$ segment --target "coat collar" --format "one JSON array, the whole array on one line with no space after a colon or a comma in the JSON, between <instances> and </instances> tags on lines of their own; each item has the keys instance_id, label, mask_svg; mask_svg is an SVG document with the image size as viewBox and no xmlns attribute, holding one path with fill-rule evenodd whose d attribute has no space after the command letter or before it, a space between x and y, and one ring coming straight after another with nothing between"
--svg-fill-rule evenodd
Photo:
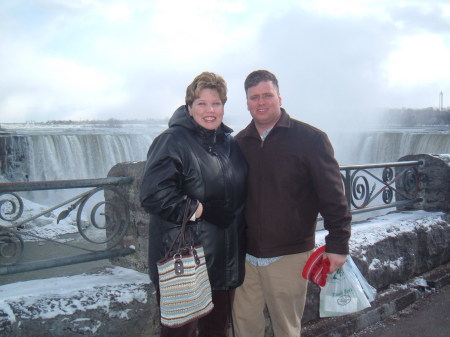
<instances>
[{"instance_id":1,"label":"coat collar","mask_svg":"<svg viewBox=\"0 0 450 337\"><path fill-rule=\"evenodd\" d=\"M279 119L275 125L274 125L273 129L281 127L282 128L289 128L290 126L291 120L289 115L284 108L281 108L281 114ZM259 138L260 136L257 130L254 120L252 120L248 126L243 130L242 131L242 136L245 137L257 137Z\"/></svg>"},{"instance_id":2,"label":"coat collar","mask_svg":"<svg viewBox=\"0 0 450 337\"><path fill-rule=\"evenodd\" d=\"M202 127L194 121L194 120L189 114L186 105L182 105L175 111L173 115L169 121L169 127L180 126L193 131L203 137L207 135L216 133L217 135L221 134L228 135L234 131L223 123L219 127L215 133L216 130L208 130Z\"/></svg>"}]
</instances>

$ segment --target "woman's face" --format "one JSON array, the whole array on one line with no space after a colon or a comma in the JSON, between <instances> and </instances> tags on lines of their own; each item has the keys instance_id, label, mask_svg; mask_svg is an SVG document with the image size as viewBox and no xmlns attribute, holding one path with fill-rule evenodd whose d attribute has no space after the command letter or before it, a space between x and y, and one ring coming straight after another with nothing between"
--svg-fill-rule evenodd
<instances>
[{"instance_id":1,"label":"woman's face","mask_svg":"<svg viewBox=\"0 0 450 337\"><path fill-rule=\"evenodd\" d=\"M201 91L199 97L195 99L191 106L188 106L188 112L198 124L204 128L209 130L213 130L218 128L222 122L224 113L224 105L221 100L218 92L214 89L210 89L206 88Z\"/></svg>"}]
</instances>

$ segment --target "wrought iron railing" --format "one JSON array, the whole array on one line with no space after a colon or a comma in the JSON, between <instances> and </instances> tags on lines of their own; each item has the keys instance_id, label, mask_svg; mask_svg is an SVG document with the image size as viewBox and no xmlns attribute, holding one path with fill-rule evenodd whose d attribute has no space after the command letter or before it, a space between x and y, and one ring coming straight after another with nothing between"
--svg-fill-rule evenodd
<instances>
[{"instance_id":1,"label":"wrought iron railing","mask_svg":"<svg viewBox=\"0 0 450 337\"><path fill-rule=\"evenodd\" d=\"M352 214L367 212L389 208L410 205L421 201L422 199L417 197L419 189L419 176L417 168L424 163L421 161L405 161L401 162L392 162L376 164L345 166L341 166L340 169L343 182L348 205ZM393 200L396 194L396 201Z\"/></svg>"},{"instance_id":2,"label":"wrought iron railing","mask_svg":"<svg viewBox=\"0 0 450 337\"><path fill-rule=\"evenodd\" d=\"M129 228L129 205L120 188L121 185L129 184L133 181L133 177L113 177L109 178L76 180L45 181L14 183L0 183L0 275L36 270L121 256L133 253L135 249L129 248L113 249L123 238ZM78 249L89 253L72 256L64 256L55 259L16 264L21 259L24 249L24 237L30 239L48 241ZM90 189L55 205L23 219L24 209L24 202L18 192L53 190L80 189L90 188ZM39 218L45 217L55 211L59 212L55 223L58 224L76 210L76 229L73 233L81 235L82 240L72 240L78 243L72 243L67 237L59 238L41 236L33 231L34 221ZM114 204L110 203L113 198L105 198L108 193L117 194L115 200L121 200Z\"/></svg>"},{"instance_id":3,"label":"wrought iron railing","mask_svg":"<svg viewBox=\"0 0 450 337\"><path fill-rule=\"evenodd\" d=\"M101 179L73 180L15 183L0 183L0 244L0 275L16 273L121 256L133 253L135 249L129 248L114 249L123 238L129 228L129 204L123 194L125 189L120 186L133 182L133 177L113 177ZM419 184L418 166L422 164L421 160L377 164L345 166L340 167L341 175L349 208L353 214L412 204L422 201L417 197ZM33 221L57 210L59 213L56 220L57 224L76 210L76 221L77 232L87 244L72 244L65 239L41 237L28 230L27 225L34 226ZM24 237L49 241L79 249L89 253L54 259L17 264L21 257L24 249ZM78 195L23 219L24 202L18 192L66 189L93 188ZM101 191L116 194L106 198L98 197Z\"/></svg>"}]
</instances>

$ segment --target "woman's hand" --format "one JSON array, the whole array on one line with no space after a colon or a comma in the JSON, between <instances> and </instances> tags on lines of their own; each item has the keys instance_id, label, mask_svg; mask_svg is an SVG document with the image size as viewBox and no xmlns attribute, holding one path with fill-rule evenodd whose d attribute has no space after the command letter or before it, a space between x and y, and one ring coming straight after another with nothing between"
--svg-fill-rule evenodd
<instances>
[{"instance_id":1,"label":"woman's hand","mask_svg":"<svg viewBox=\"0 0 450 337\"><path fill-rule=\"evenodd\" d=\"M211 200L202 204L202 210L201 217L206 221L212 224L216 225L220 227L228 227L232 223L234 219L234 215L233 211L228 208L225 200Z\"/></svg>"},{"instance_id":2,"label":"woman's hand","mask_svg":"<svg viewBox=\"0 0 450 337\"><path fill-rule=\"evenodd\" d=\"M195 219L196 219L200 218L203 212L203 207L202 203L199 202L198 206L195 212Z\"/></svg>"}]
</instances>

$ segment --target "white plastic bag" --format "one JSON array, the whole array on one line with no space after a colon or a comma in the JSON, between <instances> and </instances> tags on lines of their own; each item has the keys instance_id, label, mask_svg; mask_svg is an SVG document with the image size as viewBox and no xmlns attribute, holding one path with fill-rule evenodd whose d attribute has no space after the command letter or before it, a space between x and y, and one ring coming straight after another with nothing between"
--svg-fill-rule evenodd
<instances>
[{"instance_id":1,"label":"white plastic bag","mask_svg":"<svg viewBox=\"0 0 450 337\"><path fill-rule=\"evenodd\" d=\"M347 256L347 261L342 267L332 274L328 275L326 285L320 289L320 305L319 307L320 317L341 316L362 310L370 306L370 301L374 300L376 292L375 288L371 287L362 275L354 263L350 256Z\"/></svg>"},{"instance_id":2,"label":"white plastic bag","mask_svg":"<svg viewBox=\"0 0 450 337\"><path fill-rule=\"evenodd\" d=\"M366 296L369 301L370 302L374 301L376 294L376 289L370 285L361 273L354 262L352 258L348 254L346 261L346 263L353 273L354 273L363 289L364 292Z\"/></svg>"}]
</instances>

